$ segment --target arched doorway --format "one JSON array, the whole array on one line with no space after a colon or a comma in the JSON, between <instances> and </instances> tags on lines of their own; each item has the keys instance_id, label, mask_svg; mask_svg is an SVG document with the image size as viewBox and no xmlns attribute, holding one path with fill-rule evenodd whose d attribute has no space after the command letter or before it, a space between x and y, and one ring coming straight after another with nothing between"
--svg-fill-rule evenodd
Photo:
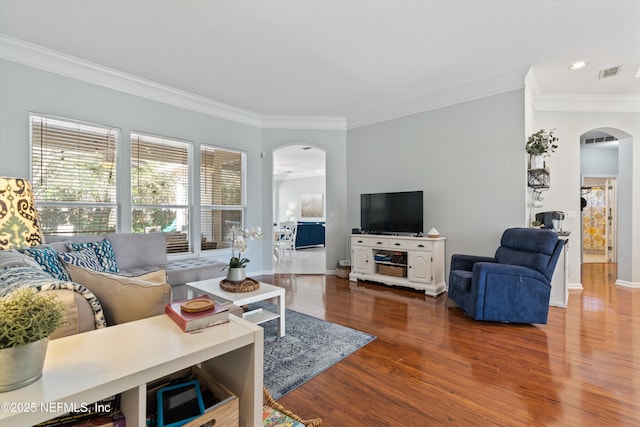
<instances>
[{"instance_id":1,"label":"arched doorway","mask_svg":"<svg viewBox=\"0 0 640 427\"><path fill-rule=\"evenodd\" d=\"M274 242L273 272L277 274L324 274L326 270L325 237L326 221L326 154L324 150L306 144L294 144L273 149L273 223L276 230L283 222L294 222L297 226L297 233L294 251L285 253L279 250L278 245ZM277 239L280 233L276 233L273 240Z\"/></svg>"},{"instance_id":2,"label":"arched doorway","mask_svg":"<svg viewBox=\"0 0 640 427\"><path fill-rule=\"evenodd\" d=\"M604 262L619 263L620 254L624 254L630 242L626 237L631 235L631 219L629 215L631 203L632 139L626 132L612 128L596 128L583 133L580 138L580 162L581 184L580 194L581 206L581 263ZM627 259L622 255L622 265L626 265Z\"/></svg>"}]
</instances>

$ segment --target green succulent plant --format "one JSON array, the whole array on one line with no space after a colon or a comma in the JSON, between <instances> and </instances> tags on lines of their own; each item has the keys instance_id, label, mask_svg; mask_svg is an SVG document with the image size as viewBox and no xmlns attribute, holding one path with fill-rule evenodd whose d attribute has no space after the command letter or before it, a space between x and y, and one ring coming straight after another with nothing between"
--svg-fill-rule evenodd
<instances>
[{"instance_id":1,"label":"green succulent plant","mask_svg":"<svg viewBox=\"0 0 640 427\"><path fill-rule=\"evenodd\" d=\"M16 347L35 342L48 337L65 321L64 316L65 310L63 302L57 295L48 293L39 293L33 288L21 288L0 299L0 349Z\"/></svg>"}]
</instances>

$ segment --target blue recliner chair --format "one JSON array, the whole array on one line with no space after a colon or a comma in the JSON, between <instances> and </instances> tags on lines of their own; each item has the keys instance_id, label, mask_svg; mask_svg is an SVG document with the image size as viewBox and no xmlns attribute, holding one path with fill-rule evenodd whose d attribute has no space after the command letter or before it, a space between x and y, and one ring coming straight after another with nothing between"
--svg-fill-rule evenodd
<instances>
[{"instance_id":1,"label":"blue recliner chair","mask_svg":"<svg viewBox=\"0 0 640 427\"><path fill-rule=\"evenodd\" d=\"M546 324L548 312L551 287L551 278L564 243L553 231L533 228L511 228L504 231L501 240L501 245L497 250L494 258L455 254L451 260L448 295L467 315L477 320L520 323L533 323Z\"/></svg>"}]
</instances>

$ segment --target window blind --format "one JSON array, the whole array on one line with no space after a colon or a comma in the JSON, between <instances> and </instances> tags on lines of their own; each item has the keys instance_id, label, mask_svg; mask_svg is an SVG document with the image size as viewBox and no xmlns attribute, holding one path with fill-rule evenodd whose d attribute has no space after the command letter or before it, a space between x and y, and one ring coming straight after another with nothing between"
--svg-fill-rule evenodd
<instances>
[{"instance_id":1,"label":"window blind","mask_svg":"<svg viewBox=\"0 0 640 427\"><path fill-rule=\"evenodd\" d=\"M201 146L200 153L200 189L202 248L203 250L227 247L231 228L235 225L241 227L243 223L243 214L245 206L245 153L205 146Z\"/></svg>"},{"instance_id":2,"label":"window blind","mask_svg":"<svg viewBox=\"0 0 640 427\"><path fill-rule=\"evenodd\" d=\"M131 133L131 162L132 212L132 230L139 233L152 232L165 232L168 253L188 252L190 248L189 241L189 196L190 186L189 163L191 142L139 133Z\"/></svg>"},{"instance_id":3,"label":"window blind","mask_svg":"<svg viewBox=\"0 0 640 427\"><path fill-rule=\"evenodd\" d=\"M46 116L31 113L30 118L32 183L35 197L45 234L100 234L115 231L117 216L116 187L116 144L119 137L119 129Z\"/></svg>"}]
</instances>

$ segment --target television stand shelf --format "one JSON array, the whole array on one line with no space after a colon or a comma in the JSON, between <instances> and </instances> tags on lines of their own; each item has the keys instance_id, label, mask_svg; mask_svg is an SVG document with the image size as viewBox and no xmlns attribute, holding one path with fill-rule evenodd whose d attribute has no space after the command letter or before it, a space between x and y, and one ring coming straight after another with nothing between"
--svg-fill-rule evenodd
<instances>
[{"instance_id":1,"label":"television stand shelf","mask_svg":"<svg viewBox=\"0 0 640 427\"><path fill-rule=\"evenodd\" d=\"M445 237L434 238L420 237L354 234L350 236L350 243L352 267L348 280L355 281L360 280L382 283L387 285L409 287L424 291L426 295L436 296L446 290L445 273Z\"/></svg>"}]
</instances>

